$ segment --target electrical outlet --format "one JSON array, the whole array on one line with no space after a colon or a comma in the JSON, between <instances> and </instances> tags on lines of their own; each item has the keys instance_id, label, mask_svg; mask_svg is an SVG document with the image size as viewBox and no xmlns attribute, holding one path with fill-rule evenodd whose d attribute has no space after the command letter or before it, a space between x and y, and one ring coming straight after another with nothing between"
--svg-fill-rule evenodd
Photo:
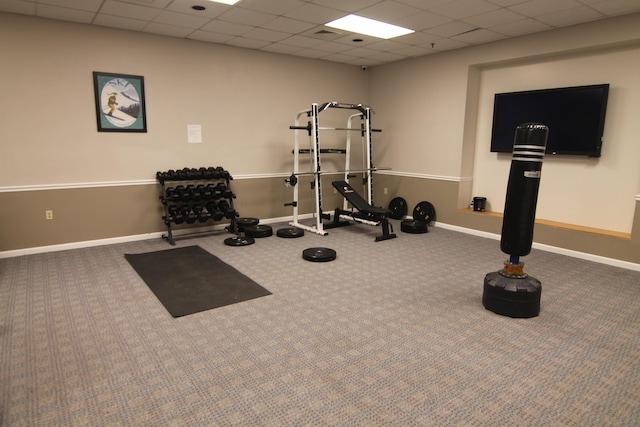
<instances>
[{"instance_id":1,"label":"electrical outlet","mask_svg":"<svg viewBox=\"0 0 640 427\"><path fill-rule=\"evenodd\" d=\"M385 187L384 190L384 194L387 195L388 193L388 188Z\"/></svg>"},{"instance_id":2,"label":"electrical outlet","mask_svg":"<svg viewBox=\"0 0 640 427\"><path fill-rule=\"evenodd\" d=\"M53 211L51 210L46 210L45 212L45 216L46 220L52 220L53 218Z\"/></svg>"}]
</instances>

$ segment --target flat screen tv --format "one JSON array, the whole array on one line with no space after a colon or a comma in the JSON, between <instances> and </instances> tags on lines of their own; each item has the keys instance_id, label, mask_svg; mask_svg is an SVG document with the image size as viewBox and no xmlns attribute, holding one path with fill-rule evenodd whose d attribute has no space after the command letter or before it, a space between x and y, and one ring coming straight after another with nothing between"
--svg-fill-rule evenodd
<instances>
[{"instance_id":1,"label":"flat screen tv","mask_svg":"<svg viewBox=\"0 0 640 427\"><path fill-rule=\"evenodd\" d=\"M609 84L592 85L505 93L495 94L491 143L491 152L512 153L516 126L526 123L541 123L549 128L546 150L546 154L583 155L593 157L600 157L608 96Z\"/></svg>"}]
</instances>

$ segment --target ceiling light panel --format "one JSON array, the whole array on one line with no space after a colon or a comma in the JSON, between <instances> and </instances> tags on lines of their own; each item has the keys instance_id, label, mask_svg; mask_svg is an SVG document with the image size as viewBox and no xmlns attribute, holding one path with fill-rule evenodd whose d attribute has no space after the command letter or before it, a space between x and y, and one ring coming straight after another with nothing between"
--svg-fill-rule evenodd
<instances>
[{"instance_id":1,"label":"ceiling light panel","mask_svg":"<svg viewBox=\"0 0 640 427\"><path fill-rule=\"evenodd\" d=\"M239 0L209 0L209 1L217 3L227 4L228 5L232 5L236 4Z\"/></svg>"},{"instance_id":2,"label":"ceiling light panel","mask_svg":"<svg viewBox=\"0 0 640 427\"><path fill-rule=\"evenodd\" d=\"M384 39L388 39L409 34L414 32L413 30L397 26L383 22L355 15L348 15L325 24L327 26L355 33L362 34Z\"/></svg>"}]
</instances>

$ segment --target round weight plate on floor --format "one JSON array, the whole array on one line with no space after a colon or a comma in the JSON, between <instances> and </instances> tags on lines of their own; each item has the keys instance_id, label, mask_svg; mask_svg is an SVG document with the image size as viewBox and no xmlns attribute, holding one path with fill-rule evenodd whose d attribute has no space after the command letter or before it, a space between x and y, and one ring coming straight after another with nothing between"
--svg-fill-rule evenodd
<instances>
[{"instance_id":1,"label":"round weight plate on floor","mask_svg":"<svg viewBox=\"0 0 640 427\"><path fill-rule=\"evenodd\" d=\"M230 237L224 240L224 244L230 246L247 246L255 243L254 239L250 237L242 237L236 236L234 237Z\"/></svg>"},{"instance_id":2,"label":"round weight plate on floor","mask_svg":"<svg viewBox=\"0 0 640 427\"><path fill-rule=\"evenodd\" d=\"M401 222L401 231L408 233L418 234L421 233L428 233L428 225L426 221L422 221L406 219Z\"/></svg>"},{"instance_id":3,"label":"round weight plate on floor","mask_svg":"<svg viewBox=\"0 0 640 427\"><path fill-rule=\"evenodd\" d=\"M259 219L257 218L252 218L248 217L250 218L237 218L236 220L236 224L238 228L238 231L243 231L245 226L254 225L258 225L259 223Z\"/></svg>"},{"instance_id":4,"label":"round weight plate on floor","mask_svg":"<svg viewBox=\"0 0 640 427\"><path fill-rule=\"evenodd\" d=\"M247 237L260 238L272 236L273 232L271 226L267 225L249 225L244 227L244 232Z\"/></svg>"},{"instance_id":5,"label":"round weight plate on floor","mask_svg":"<svg viewBox=\"0 0 640 427\"><path fill-rule=\"evenodd\" d=\"M389 218L396 219L402 219L407 213L408 208L407 203L405 199L401 197L394 197L390 202L388 208L392 212Z\"/></svg>"},{"instance_id":6,"label":"round weight plate on floor","mask_svg":"<svg viewBox=\"0 0 640 427\"><path fill-rule=\"evenodd\" d=\"M321 247L314 247L303 250L303 259L314 262L326 262L335 260L337 255L335 250L329 248Z\"/></svg>"},{"instance_id":7,"label":"round weight plate on floor","mask_svg":"<svg viewBox=\"0 0 640 427\"><path fill-rule=\"evenodd\" d=\"M424 221L428 224L432 221L435 220L436 214L434 206L428 201L423 201L418 203L414 209L413 214L413 220Z\"/></svg>"},{"instance_id":8,"label":"round weight plate on floor","mask_svg":"<svg viewBox=\"0 0 640 427\"><path fill-rule=\"evenodd\" d=\"M277 233L276 233L278 237L289 238L295 238L304 236L304 230L299 228L294 227L290 227L288 228L284 228L277 230Z\"/></svg>"}]
</instances>

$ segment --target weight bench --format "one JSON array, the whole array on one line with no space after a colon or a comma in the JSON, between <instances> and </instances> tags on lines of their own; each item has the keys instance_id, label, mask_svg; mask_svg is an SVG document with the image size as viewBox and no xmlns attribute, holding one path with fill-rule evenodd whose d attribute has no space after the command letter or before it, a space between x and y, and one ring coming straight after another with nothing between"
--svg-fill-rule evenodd
<instances>
[{"instance_id":1,"label":"weight bench","mask_svg":"<svg viewBox=\"0 0 640 427\"><path fill-rule=\"evenodd\" d=\"M376 241L386 240L397 237L394 233L390 233L390 226L387 218L392 212L386 208L372 206L345 181L335 181L331 183L336 189L358 212L350 211L336 208L334 216L334 222L325 228L336 227L349 224L340 221L340 216L345 215L350 217L357 222L368 222L382 226L382 235L376 237Z\"/></svg>"}]
</instances>

